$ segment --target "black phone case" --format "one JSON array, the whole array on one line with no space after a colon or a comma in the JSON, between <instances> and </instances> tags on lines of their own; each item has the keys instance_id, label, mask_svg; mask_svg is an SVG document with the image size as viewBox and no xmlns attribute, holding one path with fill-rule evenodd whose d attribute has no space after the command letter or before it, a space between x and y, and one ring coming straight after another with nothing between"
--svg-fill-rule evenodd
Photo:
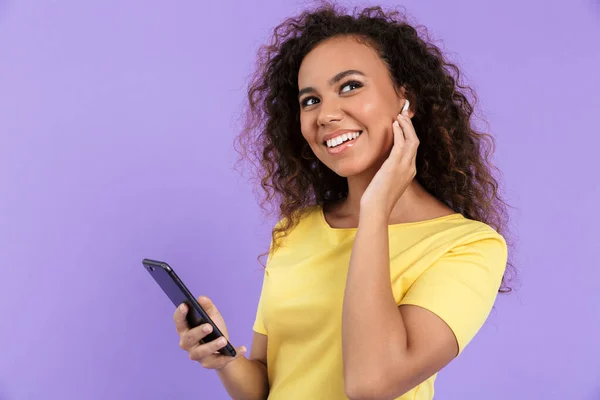
<instances>
[{"instance_id":1,"label":"black phone case","mask_svg":"<svg viewBox=\"0 0 600 400\"><path fill-rule=\"evenodd\" d=\"M191 329L205 323L212 325L213 331L204 338L200 343L207 343L224 336L221 331L217 327L174 271L167 263L148 259L141 261L145 268L170 299L176 307L183 303L187 305L189 310L186 319ZM227 345L218 350L220 353L227 356L235 357L236 351L228 341Z\"/></svg>"}]
</instances>

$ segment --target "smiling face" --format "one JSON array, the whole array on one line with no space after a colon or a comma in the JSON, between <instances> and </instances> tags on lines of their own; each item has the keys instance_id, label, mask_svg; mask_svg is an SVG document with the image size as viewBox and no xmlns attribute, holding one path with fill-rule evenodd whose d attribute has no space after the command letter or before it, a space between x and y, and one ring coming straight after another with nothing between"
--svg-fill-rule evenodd
<instances>
[{"instance_id":1,"label":"smiling face","mask_svg":"<svg viewBox=\"0 0 600 400\"><path fill-rule=\"evenodd\" d=\"M301 132L316 156L328 167L340 176L347 177L360 175L378 168L388 155L393 143L392 124L404 101L398 96L386 65L374 49L358 41L353 37L346 36L331 38L321 43L306 55L301 64L298 77Z\"/></svg>"}]
</instances>

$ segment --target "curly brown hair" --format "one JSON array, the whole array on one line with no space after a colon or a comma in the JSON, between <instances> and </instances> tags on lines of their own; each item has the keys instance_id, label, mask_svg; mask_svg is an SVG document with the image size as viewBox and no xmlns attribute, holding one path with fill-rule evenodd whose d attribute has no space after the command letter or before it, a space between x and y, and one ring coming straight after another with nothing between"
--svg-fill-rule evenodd
<instances>
[{"instance_id":1,"label":"curly brown hair","mask_svg":"<svg viewBox=\"0 0 600 400\"><path fill-rule=\"evenodd\" d=\"M417 180L432 195L465 217L487 223L507 239L508 221L507 204L499 194L499 185L492 172L500 172L489 162L495 146L493 136L475 130L472 123L476 96L471 88L462 84L458 67L445 59L440 49L432 43L424 27L411 25L405 12L394 10L386 12L380 7L357 8L350 14L336 5L326 2L314 10L302 12L298 17L288 19L275 28L271 43L260 48L257 67L248 90L248 103L244 113L244 126L235 143L240 156L238 162L249 161L263 190L262 209L267 204L278 205L281 222L272 230L273 252L280 245L280 241L297 225L304 212L312 206L326 206L344 199L348 194L347 179L336 174L315 157L300 131L300 108L298 102L298 72L303 58L320 43L329 38L345 35L356 37L374 48L386 64L393 82L399 87L404 87L415 111L412 121L420 141L416 160ZM499 292L509 292L508 277L513 275L514 269L510 260Z\"/></svg>"}]
</instances>

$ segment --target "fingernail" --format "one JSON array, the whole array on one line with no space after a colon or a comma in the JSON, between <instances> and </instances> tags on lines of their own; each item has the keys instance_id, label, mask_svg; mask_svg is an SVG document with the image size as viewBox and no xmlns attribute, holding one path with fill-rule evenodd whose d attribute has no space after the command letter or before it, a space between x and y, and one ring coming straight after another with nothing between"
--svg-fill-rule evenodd
<instances>
[{"instance_id":1,"label":"fingernail","mask_svg":"<svg viewBox=\"0 0 600 400\"><path fill-rule=\"evenodd\" d=\"M181 304L179 308L181 313L185 313L186 312L186 308L185 305Z\"/></svg>"},{"instance_id":2,"label":"fingernail","mask_svg":"<svg viewBox=\"0 0 600 400\"><path fill-rule=\"evenodd\" d=\"M227 343L226 339L222 337L222 338L219 339L218 344L221 345L225 345Z\"/></svg>"},{"instance_id":3,"label":"fingernail","mask_svg":"<svg viewBox=\"0 0 600 400\"><path fill-rule=\"evenodd\" d=\"M395 121L394 121L393 125L396 125L394 126L399 127L399 124L397 120Z\"/></svg>"},{"instance_id":4,"label":"fingernail","mask_svg":"<svg viewBox=\"0 0 600 400\"><path fill-rule=\"evenodd\" d=\"M203 332L209 333L207 332L210 332L212 327L210 325L206 325L202 328Z\"/></svg>"}]
</instances>

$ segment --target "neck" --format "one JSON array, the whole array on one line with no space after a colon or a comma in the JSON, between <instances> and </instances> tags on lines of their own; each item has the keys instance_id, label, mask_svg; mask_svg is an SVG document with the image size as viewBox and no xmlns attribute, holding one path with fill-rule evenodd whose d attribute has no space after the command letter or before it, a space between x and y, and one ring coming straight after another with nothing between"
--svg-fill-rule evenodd
<instances>
[{"instance_id":1,"label":"neck","mask_svg":"<svg viewBox=\"0 0 600 400\"><path fill-rule=\"evenodd\" d=\"M423 187L415 180L413 180L397 202L392 211L389 219L403 219L415 212L419 204L423 202L424 198L427 197L427 193ZM357 217L360 213L360 200L375 174L376 173L366 173L359 176L353 176L348 178L348 196L342 205L345 214Z\"/></svg>"}]
</instances>

